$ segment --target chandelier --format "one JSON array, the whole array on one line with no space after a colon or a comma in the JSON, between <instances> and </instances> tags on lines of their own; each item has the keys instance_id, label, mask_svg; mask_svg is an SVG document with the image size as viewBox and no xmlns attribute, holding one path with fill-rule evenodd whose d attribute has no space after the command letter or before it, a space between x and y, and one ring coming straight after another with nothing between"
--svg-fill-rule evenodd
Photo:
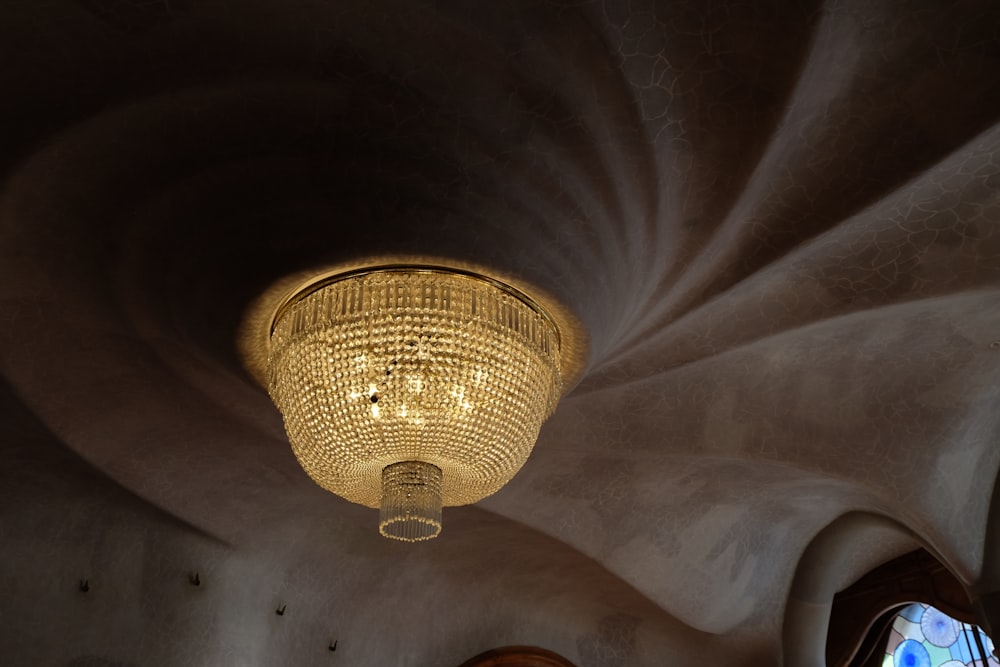
<instances>
[{"instance_id":1,"label":"chandelier","mask_svg":"<svg viewBox=\"0 0 1000 667\"><path fill-rule=\"evenodd\" d=\"M379 530L385 537L407 541L431 540L441 532L443 507L474 503L496 492L514 476L530 454L544 420L553 412L563 388L560 330L549 313L519 289L474 272L435 267L394 265L352 270L314 281L282 300L270 322L266 372L267 390L282 415L290 444L301 466L318 485L352 502L380 509Z\"/></svg>"}]
</instances>

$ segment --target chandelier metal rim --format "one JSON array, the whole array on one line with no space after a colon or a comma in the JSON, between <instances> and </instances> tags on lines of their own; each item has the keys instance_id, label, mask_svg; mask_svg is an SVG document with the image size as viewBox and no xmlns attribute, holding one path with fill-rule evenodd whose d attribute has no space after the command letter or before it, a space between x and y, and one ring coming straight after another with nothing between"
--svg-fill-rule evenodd
<instances>
[{"instance_id":1,"label":"chandelier metal rim","mask_svg":"<svg viewBox=\"0 0 1000 667\"><path fill-rule=\"evenodd\" d=\"M441 271L480 276L488 282L496 281L527 297L531 304L541 307L548 319L555 322L560 344L560 368L563 380L563 396L577 384L583 374L588 360L588 336L581 322L572 311L550 293L516 275L484 265L437 256L419 255L378 255L294 272L277 279L261 291L258 297L248 305L244 313L236 340L239 356L245 369L260 387L266 389L269 383L267 368L271 347L271 335L278 310L312 285L325 282L338 275L361 273L376 267L431 267Z\"/></svg>"}]
</instances>

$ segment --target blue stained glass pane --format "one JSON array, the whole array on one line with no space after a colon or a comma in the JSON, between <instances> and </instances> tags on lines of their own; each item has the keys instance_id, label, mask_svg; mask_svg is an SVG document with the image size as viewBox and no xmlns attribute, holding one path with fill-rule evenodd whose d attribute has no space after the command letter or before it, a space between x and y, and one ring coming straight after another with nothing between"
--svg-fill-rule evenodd
<instances>
[{"instance_id":1,"label":"blue stained glass pane","mask_svg":"<svg viewBox=\"0 0 1000 667\"><path fill-rule=\"evenodd\" d=\"M972 661L974 655L977 660L980 659L973 630L966 628L960 632L955 643L951 645L950 650L953 658L967 664ZM979 635L980 639L985 647L989 646L988 639L980 630Z\"/></svg>"},{"instance_id":2,"label":"blue stained glass pane","mask_svg":"<svg viewBox=\"0 0 1000 667\"><path fill-rule=\"evenodd\" d=\"M921 629L928 642L937 647L947 647L954 643L959 635L959 623L944 613L932 607L926 607L920 621Z\"/></svg>"},{"instance_id":3,"label":"blue stained glass pane","mask_svg":"<svg viewBox=\"0 0 1000 667\"><path fill-rule=\"evenodd\" d=\"M900 616L914 623L920 623L922 617L927 606L919 603L914 603L903 608L899 613Z\"/></svg>"},{"instance_id":4,"label":"blue stained glass pane","mask_svg":"<svg viewBox=\"0 0 1000 667\"><path fill-rule=\"evenodd\" d=\"M964 642L964 632L956 642L949 647L952 658L959 661L963 664L971 660L971 655Z\"/></svg>"},{"instance_id":5,"label":"blue stained glass pane","mask_svg":"<svg viewBox=\"0 0 1000 667\"><path fill-rule=\"evenodd\" d=\"M926 649L922 643L912 639L907 639L900 643L893 655L894 667L931 667L930 658Z\"/></svg>"}]
</instances>

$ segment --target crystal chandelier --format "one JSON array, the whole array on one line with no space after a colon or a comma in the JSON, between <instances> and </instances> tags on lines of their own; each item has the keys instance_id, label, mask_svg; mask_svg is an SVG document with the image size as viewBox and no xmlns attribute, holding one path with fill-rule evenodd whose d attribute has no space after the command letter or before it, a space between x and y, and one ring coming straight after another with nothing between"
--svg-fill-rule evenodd
<instances>
[{"instance_id":1,"label":"crystal chandelier","mask_svg":"<svg viewBox=\"0 0 1000 667\"><path fill-rule=\"evenodd\" d=\"M427 266L382 266L336 274L307 285L283 301L270 323L267 369L267 391L283 416L291 446L302 467L320 486L353 502L380 509L380 534L406 542L435 538L441 530L442 507L473 503L496 492L512 478L528 457L544 420L553 412L564 385L560 367L560 331L547 311L517 288L475 273Z\"/></svg>"}]
</instances>

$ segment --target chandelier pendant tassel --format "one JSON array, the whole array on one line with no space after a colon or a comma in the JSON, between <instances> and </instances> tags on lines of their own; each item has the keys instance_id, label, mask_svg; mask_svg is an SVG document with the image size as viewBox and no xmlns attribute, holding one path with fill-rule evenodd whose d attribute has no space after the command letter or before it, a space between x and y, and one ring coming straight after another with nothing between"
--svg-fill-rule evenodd
<instances>
[{"instance_id":1,"label":"chandelier pendant tassel","mask_svg":"<svg viewBox=\"0 0 1000 667\"><path fill-rule=\"evenodd\" d=\"M434 538L440 533L442 522L441 470L432 464L415 461L408 461L390 465L383 469L379 529L383 536L406 541L420 541Z\"/></svg>"}]
</instances>

